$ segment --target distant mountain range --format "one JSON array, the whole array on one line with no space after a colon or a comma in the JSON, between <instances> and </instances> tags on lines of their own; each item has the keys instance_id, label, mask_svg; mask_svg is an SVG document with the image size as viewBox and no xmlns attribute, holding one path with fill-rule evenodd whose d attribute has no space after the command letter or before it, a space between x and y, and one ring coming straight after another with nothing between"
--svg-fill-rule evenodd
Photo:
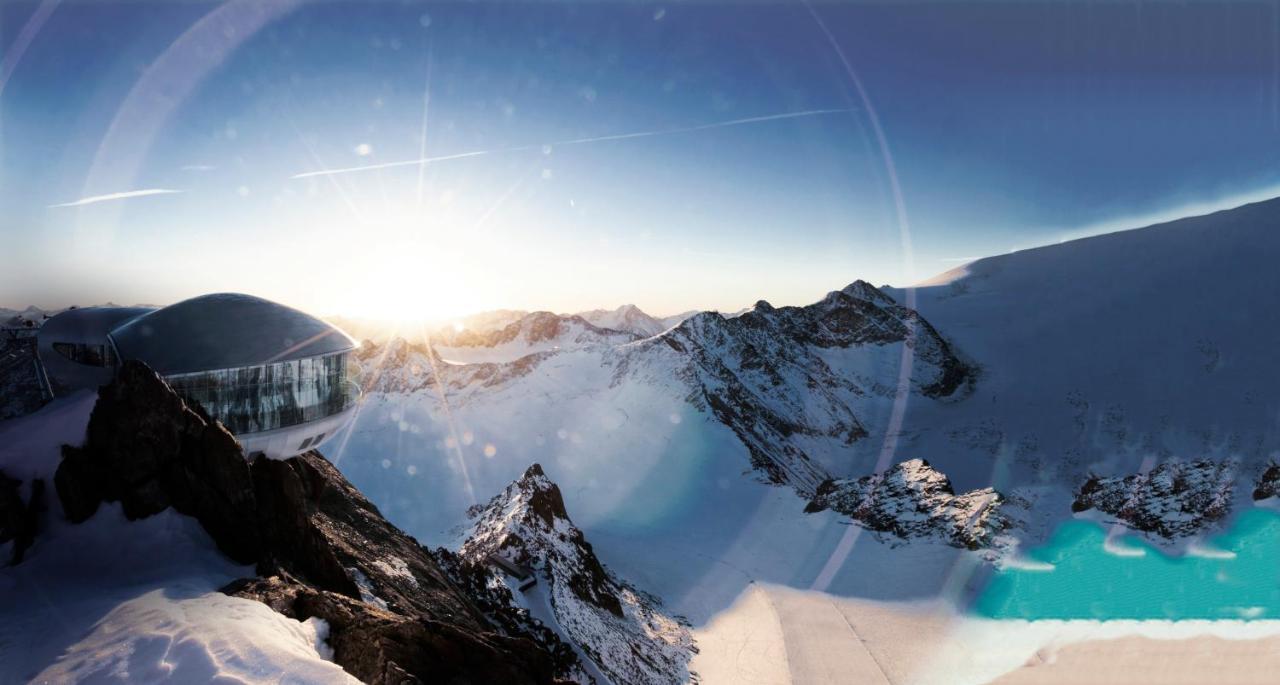
<instances>
[{"instance_id":1,"label":"distant mountain range","mask_svg":"<svg viewBox=\"0 0 1280 685\"><path fill-rule=\"evenodd\" d=\"M1269 506L1280 491L1280 400L1274 371L1280 326L1266 307L1280 290L1280 199L1202 217L979 260L906 291L854 282L807 306L777 307L763 301L732 315L701 311L661 320L630 306L575 314L494 311L416 338L372 339L357 352L365 399L352 429L332 442L330 461L311 454L283 466L253 465L254 489L220 471L189 473L189 459L170 460L172 450L120 449L146 431L109 432L110 405L95 411L89 451L160 456L126 464L129 481L71 467L55 490L69 516L82 501L140 501L164 515L167 504L199 518L219 548L247 540L260 576L223 589L302 622L320 618L335 660L364 679L382 683L444 664L455 673L498 677L522 662L543 681L671 682L697 679L697 633L761 583L870 599L931 599L965 584L971 573L1041 540L1073 515L1087 516L1176 548L1204 535L1258 501ZM0 481L0 544L22 547L41 575L71 549L93 543L95 526L114 541L152 534L154 545L191 544L171 521L169 539L141 522L94 518L77 528L55 522L49 539L29 535L24 511L38 509L33 477L52 478L56 443L80 440L92 405L80 397L0 424L0 458L19 466ZM198 461L219 448L219 464L235 464L218 432L175 408L178 443ZM407 634L461 660L431 661L397 647ZM234 537L206 512L254 520ZM110 624L151 625L126 591L123 602L135 610ZM191 576L174 576L203 588L230 572ZM306 667L325 668L313 649L303 646ZM4 650L14 638L0 632L0 658L26 658ZM142 415L119 425L164 426ZM159 383L146 397L168 397Z\"/></svg>"}]
</instances>

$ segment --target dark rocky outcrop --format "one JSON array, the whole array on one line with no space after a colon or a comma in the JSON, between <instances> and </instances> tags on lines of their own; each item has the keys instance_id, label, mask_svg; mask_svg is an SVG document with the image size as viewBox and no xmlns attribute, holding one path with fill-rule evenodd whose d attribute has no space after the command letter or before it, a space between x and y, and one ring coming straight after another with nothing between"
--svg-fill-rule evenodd
<instances>
[{"instance_id":1,"label":"dark rocky outcrop","mask_svg":"<svg viewBox=\"0 0 1280 685\"><path fill-rule=\"evenodd\" d=\"M1132 528L1168 539L1190 536L1201 531L1222 518L1229 512L1235 479L1235 462L1201 460L1192 462L1164 462L1146 472L1120 477L1090 476L1077 493L1071 509L1076 512L1095 509L1115 517Z\"/></svg>"},{"instance_id":2,"label":"dark rocky outcrop","mask_svg":"<svg viewBox=\"0 0 1280 685\"><path fill-rule=\"evenodd\" d=\"M1252 499L1256 501L1270 498L1280 496L1280 465L1275 462L1270 462L1255 484L1255 488L1252 494Z\"/></svg>"},{"instance_id":3,"label":"dark rocky outcrop","mask_svg":"<svg viewBox=\"0 0 1280 685\"><path fill-rule=\"evenodd\" d=\"M453 562L448 574L435 555L390 524L328 461L314 451L286 460L246 459L234 437L196 408L189 407L142 363L127 362L114 382L101 390L83 447L66 447L54 483L68 518L84 521L103 501L120 502L130 520L148 516L170 507L197 519L223 552L240 563L256 563L260 578L236 581L225 592L258 600L297 620L318 617L328 622L336 661L352 674L370 683L441 682L549 683L566 671L564 649L553 634L527 629L533 623L507 606L477 604L455 581L462 573Z\"/></svg>"},{"instance_id":4,"label":"dark rocky outcrop","mask_svg":"<svg viewBox=\"0 0 1280 685\"><path fill-rule=\"evenodd\" d=\"M998 546L999 534L1013 527L1014 521L1003 512L1006 499L990 487L956 495L948 478L920 458L899 463L883 472L856 479L825 481L804 511L812 513L828 509L847 515L868 529L903 539L931 538L953 546L976 550Z\"/></svg>"},{"instance_id":5,"label":"dark rocky outcrop","mask_svg":"<svg viewBox=\"0 0 1280 685\"><path fill-rule=\"evenodd\" d=\"M32 482L29 498L24 502L21 493L21 481L7 477L4 473L0 471L0 545L13 542L9 563L13 566L22 562L26 551L33 542L38 531L39 514L43 510L45 482L41 479L36 479Z\"/></svg>"}]
</instances>

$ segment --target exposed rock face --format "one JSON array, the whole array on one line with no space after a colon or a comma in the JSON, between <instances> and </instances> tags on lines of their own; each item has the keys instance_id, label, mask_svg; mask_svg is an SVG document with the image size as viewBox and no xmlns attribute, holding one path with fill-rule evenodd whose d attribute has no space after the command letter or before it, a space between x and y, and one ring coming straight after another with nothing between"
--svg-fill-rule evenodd
<instances>
[{"instance_id":1,"label":"exposed rock face","mask_svg":"<svg viewBox=\"0 0 1280 685\"><path fill-rule=\"evenodd\" d=\"M46 397L42 389L38 370L34 337L9 338L8 334L0 333L0 421L24 415L33 412L45 403Z\"/></svg>"},{"instance_id":2,"label":"exposed rock face","mask_svg":"<svg viewBox=\"0 0 1280 685\"><path fill-rule=\"evenodd\" d=\"M553 635L523 631L531 622L498 605L480 608L443 569L434 555L390 524L330 463L314 451L286 460L246 459L234 437L198 410L187 407L156 374L138 362L127 362L113 383L104 387L92 414L84 447L67 447L54 480L67 515L76 522L89 517L102 501L120 501L129 519L148 516L169 507L197 518L222 551L240 563L255 563L262 578L237 581L226 592L263 601L282 613L302 620L314 616L329 621L336 662L354 675L370 683L439 682L549 683L573 668Z\"/></svg>"},{"instance_id":3,"label":"exposed rock face","mask_svg":"<svg viewBox=\"0 0 1280 685\"><path fill-rule=\"evenodd\" d=\"M1005 499L991 487L956 495L948 478L921 459L912 459L898 464L881 473L852 480L830 480L823 483L805 511L812 513L828 508L849 516L870 530L891 534L903 539L930 538L958 547L977 549L998 546L998 536L1013 526L1013 522L1002 510Z\"/></svg>"},{"instance_id":4,"label":"exposed rock face","mask_svg":"<svg viewBox=\"0 0 1280 685\"><path fill-rule=\"evenodd\" d=\"M473 508L474 528L459 553L462 558L477 564L495 555L516 566L529 568L539 578L560 628L613 683L650 684L681 682L689 677L687 666L694 650L691 634L685 624L662 613L657 601L616 578L599 562L592 548L568 517L559 489L536 464L487 504Z\"/></svg>"},{"instance_id":5,"label":"exposed rock face","mask_svg":"<svg viewBox=\"0 0 1280 685\"><path fill-rule=\"evenodd\" d=\"M24 502L21 492L21 481L7 477L4 473L0 471L0 545L12 542L9 564L14 565L21 563L27 550L33 542L38 529L39 513L43 507L45 482L39 478L32 482L28 499Z\"/></svg>"},{"instance_id":6,"label":"exposed rock face","mask_svg":"<svg viewBox=\"0 0 1280 685\"><path fill-rule=\"evenodd\" d=\"M1218 462L1202 460L1193 462L1165 462L1144 473L1109 478L1093 475L1081 487L1072 506L1073 511L1079 512L1094 509L1113 516L1135 529L1170 539L1194 535L1220 519L1229 511L1235 476L1235 463L1231 461Z\"/></svg>"},{"instance_id":7,"label":"exposed rock face","mask_svg":"<svg viewBox=\"0 0 1280 685\"><path fill-rule=\"evenodd\" d=\"M697 387L692 399L706 406L741 439L751 453L753 465L775 483L789 484L808 497L828 476L791 437L836 439L848 445L868 434L854 406L866 398L892 398L897 392L897 375L901 354L882 360L888 368L876 367L873 356L901 345L912 350L911 390L934 399L952 396L973 376L970 368L960 360L932 326L912 310L902 306L870 284L859 281L809 306L774 308L762 300L750 311L729 319L711 311L697 314L655 340L689 357L692 363L686 376ZM856 348L858 359L843 356Z\"/></svg>"},{"instance_id":8,"label":"exposed rock face","mask_svg":"<svg viewBox=\"0 0 1280 685\"><path fill-rule=\"evenodd\" d=\"M1280 496L1280 465L1272 461L1260 476L1255 486L1252 497L1255 501Z\"/></svg>"}]
</instances>

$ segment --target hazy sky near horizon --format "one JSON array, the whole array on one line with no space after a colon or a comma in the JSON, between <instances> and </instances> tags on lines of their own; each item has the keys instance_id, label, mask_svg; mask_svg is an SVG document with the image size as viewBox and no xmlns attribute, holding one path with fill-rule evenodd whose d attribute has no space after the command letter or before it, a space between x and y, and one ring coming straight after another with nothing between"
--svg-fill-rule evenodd
<instances>
[{"instance_id":1,"label":"hazy sky near horizon","mask_svg":"<svg viewBox=\"0 0 1280 685\"><path fill-rule=\"evenodd\" d=\"M271 0L264 2L4 2L0 11L0 306L168 302L211 291L251 292L322 314L435 318L492 308L578 310L633 302L659 315L694 308L736 309L763 298L782 305L808 302L857 278L906 285L982 256L1280 194L1280 12L1275 4L1216 2L790 2L318 3Z\"/></svg>"}]
</instances>

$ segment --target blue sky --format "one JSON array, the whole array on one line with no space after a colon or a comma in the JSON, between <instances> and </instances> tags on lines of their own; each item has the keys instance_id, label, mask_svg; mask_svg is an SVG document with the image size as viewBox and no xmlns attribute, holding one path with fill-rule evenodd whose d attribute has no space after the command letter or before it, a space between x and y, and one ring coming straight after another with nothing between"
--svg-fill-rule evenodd
<instances>
[{"instance_id":1,"label":"blue sky","mask_svg":"<svg viewBox=\"0 0 1280 685\"><path fill-rule=\"evenodd\" d=\"M818 3L773 3L162 3L60 2L0 4L0 246L0 305L171 301L213 290L247 291L320 312L430 318L500 307L574 310L632 302L660 314L691 308L735 309L760 299L799 305L856 279L905 285L976 257L1276 194L1280 135L1280 13L1270 4L1134 2ZM297 174L467 154L457 159L296 178ZM178 190L65 206L89 198L151 190ZM842 62L841 54L861 80L866 102ZM910 235L894 203L895 178Z\"/></svg>"}]
</instances>

